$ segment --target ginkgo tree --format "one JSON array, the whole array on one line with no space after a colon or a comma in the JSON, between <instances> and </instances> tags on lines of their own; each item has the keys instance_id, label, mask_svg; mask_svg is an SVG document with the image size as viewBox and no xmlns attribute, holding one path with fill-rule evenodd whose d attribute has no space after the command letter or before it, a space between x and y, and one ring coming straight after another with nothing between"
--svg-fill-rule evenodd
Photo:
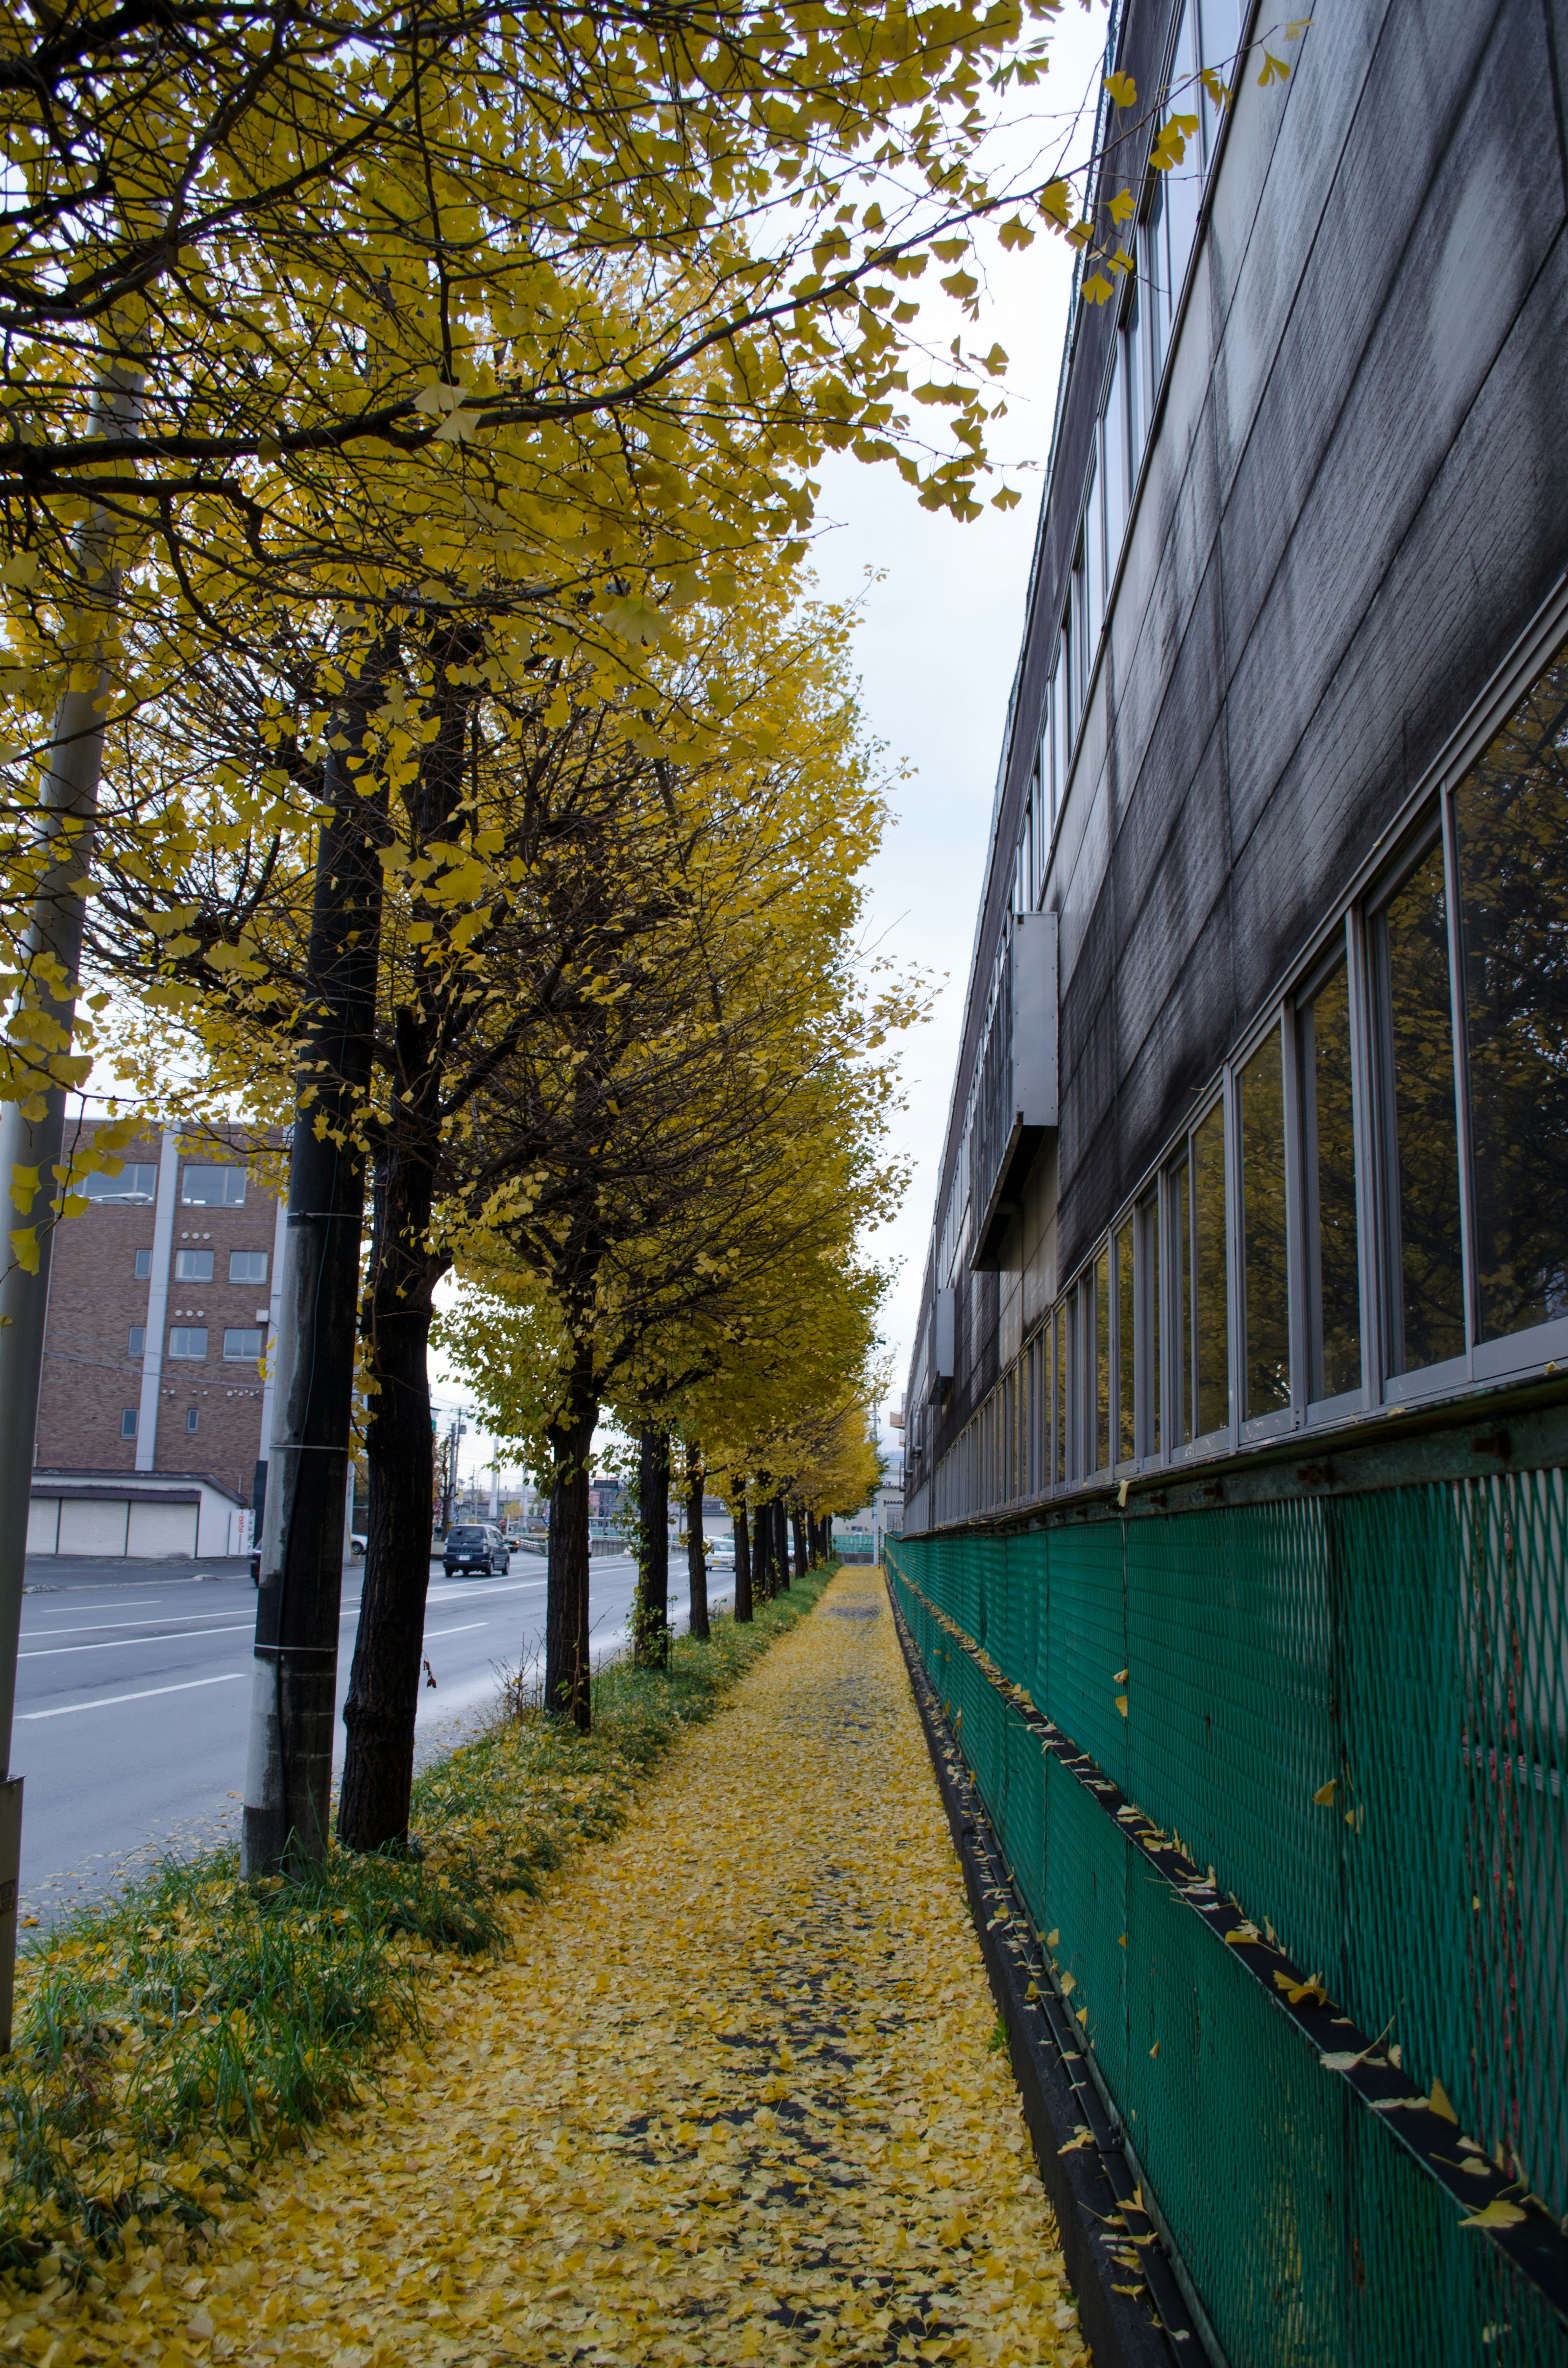
<instances>
[{"instance_id":1,"label":"ginkgo tree","mask_svg":"<svg viewBox=\"0 0 1568 2368\"><path fill-rule=\"evenodd\" d=\"M194 780L213 783L190 826L202 854L153 894L140 866L106 859L91 946L98 966L138 990L119 1040L127 1081L145 1094L172 1071L171 1040L201 1045L194 1096L244 1094L251 1110L283 1119L297 1106L296 1156L318 1139L335 1178L367 1165L373 1178L370 1256L361 1320L372 1508L340 1817L348 1839L380 1842L405 1823L430 1523L426 1349L436 1284L479 1235L513 1240L551 1276L568 1310L590 1303L621 1342L593 1384L629 1366L650 1324L690 1286L718 1290L723 1221L778 1190L762 1161L765 1137L809 1134L826 1103L869 1099L871 1072L846 1083L851 1058L903 1012L904 996L848 977L857 871L884 815L845 681L849 621L840 611L795 609L796 572L759 564L680 663L651 660L634 701L605 699L588 660L506 670L492 645L454 649L419 611L361 653L347 730L320 734L311 711L322 654L280 645L269 667L209 666L114 738L111 769L126 803L155 805ZM337 886L342 965L361 964L359 1001L322 1010L314 961L325 868ZM238 838L223 825L234 774L269 780L268 826ZM585 1590L584 1567L555 1589Z\"/></svg>"}]
</instances>

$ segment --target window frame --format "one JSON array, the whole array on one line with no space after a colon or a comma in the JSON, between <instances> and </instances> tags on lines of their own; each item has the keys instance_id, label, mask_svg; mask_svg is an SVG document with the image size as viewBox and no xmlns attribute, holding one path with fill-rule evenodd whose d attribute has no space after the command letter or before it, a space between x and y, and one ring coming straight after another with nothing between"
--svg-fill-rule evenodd
<instances>
[{"instance_id":1,"label":"window frame","mask_svg":"<svg viewBox=\"0 0 1568 2368\"><path fill-rule=\"evenodd\" d=\"M210 1327L204 1325L197 1326L177 1325L170 1326L166 1355L171 1361L202 1363L207 1362L210 1334ZM199 1351L175 1347L176 1339L190 1338L199 1334L203 1344Z\"/></svg>"},{"instance_id":2,"label":"window frame","mask_svg":"<svg viewBox=\"0 0 1568 2368\"><path fill-rule=\"evenodd\" d=\"M248 1183L248 1168L245 1161L181 1160L179 1176L179 1203L182 1207L218 1208L242 1208L246 1205ZM220 1201L194 1200L188 1195L186 1189L188 1178L194 1171L229 1176L237 1174L242 1180L238 1200L226 1197Z\"/></svg>"}]
</instances>

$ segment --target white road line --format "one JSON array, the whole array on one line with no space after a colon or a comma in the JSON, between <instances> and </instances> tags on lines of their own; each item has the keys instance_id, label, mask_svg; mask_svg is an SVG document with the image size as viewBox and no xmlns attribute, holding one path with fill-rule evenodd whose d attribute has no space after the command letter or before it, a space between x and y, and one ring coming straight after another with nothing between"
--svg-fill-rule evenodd
<instances>
[{"instance_id":1,"label":"white road line","mask_svg":"<svg viewBox=\"0 0 1568 2368\"><path fill-rule=\"evenodd\" d=\"M45 1629L28 1632L22 1632L24 1635L46 1634L69 1634L97 1630L112 1626L129 1626L147 1624L140 1622L95 1621L90 1619L75 1622L73 1627L59 1629ZM210 1615L189 1615L186 1616L223 1617L222 1612ZM156 1600L148 1599L142 1600L150 1604ZM119 1608L127 1609L131 1607L121 1604ZM177 1616L172 1612L162 1616Z\"/></svg>"},{"instance_id":2,"label":"white road line","mask_svg":"<svg viewBox=\"0 0 1568 2368\"><path fill-rule=\"evenodd\" d=\"M426 1633L425 1642L428 1642L485 1627L490 1623L483 1622L468 1623L442 1631Z\"/></svg>"},{"instance_id":3,"label":"white road line","mask_svg":"<svg viewBox=\"0 0 1568 2368\"><path fill-rule=\"evenodd\" d=\"M100 1644L48 1647L18 1654L18 1658L51 1657L90 1650L122 1649L126 1644L158 1643L179 1641L201 1640L218 1634L253 1632L255 1622L247 1621L229 1625L227 1629L177 1632L168 1634L130 1638L115 1638Z\"/></svg>"},{"instance_id":4,"label":"white road line","mask_svg":"<svg viewBox=\"0 0 1568 2368\"><path fill-rule=\"evenodd\" d=\"M241 1681L249 1672L233 1672L221 1675L60 1706L48 1710L18 1713L20 1720L40 1720L199 1688L224 1682Z\"/></svg>"}]
</instances>

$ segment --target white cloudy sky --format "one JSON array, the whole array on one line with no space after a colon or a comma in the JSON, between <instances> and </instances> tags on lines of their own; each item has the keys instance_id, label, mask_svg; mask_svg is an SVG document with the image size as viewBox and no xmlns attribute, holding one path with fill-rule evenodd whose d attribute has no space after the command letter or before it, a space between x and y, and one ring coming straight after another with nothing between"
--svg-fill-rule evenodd
<instances>
[{"instance_id":1,"label":"white cloudy sky","mask_svg":"<svg viewBox=\"0 0 1568 2368\"><path fill-rule=\"evenodd\" d=\"M1008 416L994 428L994 447L1025 494L1017 507L962 525L925 512L891 472L845 464L824 475L823 516L836 522L819 541L815 566L824 594L862 599L864 621L858 639L863 708L871 734L915 772L896 792L897 824L869 871L867 940L946 975L932 1022L906 1040L903 1058L908 1107L894 1117L892 1140L915 1159L914 1181L900 1215L872 1241L873 1255L900 1268L885 1326L894 1367L892 1400L904 1388L959 1040L1004 723L1021 633L1028 576L1049 450L1071 285L1071 251L1051 238L1017 256L993 249L988 267L987 320L965 339L984 351L994 333L1010 356L1006 383ZM1105 37L1105 9L1098 6L1061 18L1042 109L1057 121L1096 88Z\"/></svg>"}]
</instances>

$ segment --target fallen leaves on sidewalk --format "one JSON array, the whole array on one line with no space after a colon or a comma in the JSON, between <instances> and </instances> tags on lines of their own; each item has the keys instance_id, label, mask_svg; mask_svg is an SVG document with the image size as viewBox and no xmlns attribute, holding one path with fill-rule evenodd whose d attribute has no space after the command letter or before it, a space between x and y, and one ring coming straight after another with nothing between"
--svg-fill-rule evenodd
<instances>
[{"instance_id":1,"label":"fallen leaves on sidewalk","mask_svg":"<svg viewBox=\"0 0 1568 2368\"><path fill-rule=\"evenodd\" d=\"M724 1717L684 1741L619 1838L579 1861L539 1907L514 1911L509 1959L449 1964L426 2001L426 2038L390 2058L381 2101L266 2174L255 2203L222 2205L214 2235L107 2268L99 2294L28 2296L0 2332L0 2344L54 2368L83 2361L330 2362L333 2368L403 2368L403 2363L938 2361L1064 2364L1085 2357L1008 2069L988 2044L994 2013L878 1579L842 1575L816 1615L751 1673Z\"/></svg>"}]
</instances>

